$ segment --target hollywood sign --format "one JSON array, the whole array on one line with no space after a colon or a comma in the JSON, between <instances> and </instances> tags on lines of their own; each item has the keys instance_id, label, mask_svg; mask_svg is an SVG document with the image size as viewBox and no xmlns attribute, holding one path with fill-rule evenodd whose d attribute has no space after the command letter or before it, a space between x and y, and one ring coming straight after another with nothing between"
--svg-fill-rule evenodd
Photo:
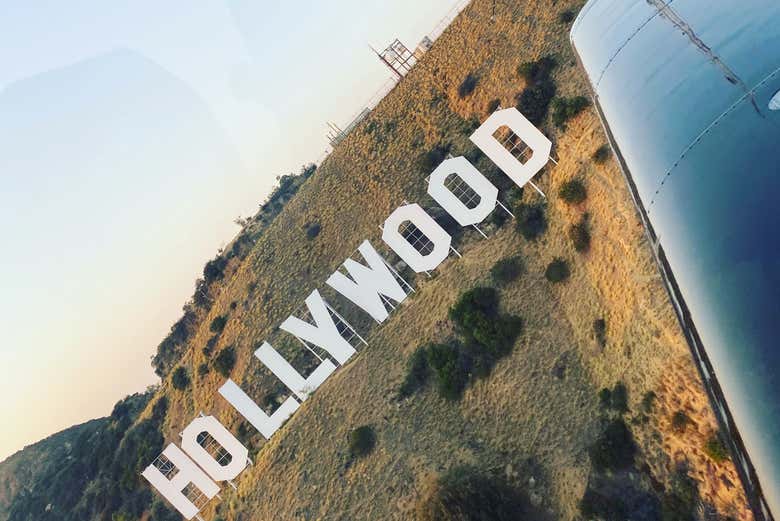
<instances>
[{"instance_id":1,"label":"hollywood sign","mask_svg":"<svg viewBox=\"0 0 780 521\"><path fill-rule=\"evenodd\" d=\"M159 457L142 472L143 477L188 520L199 516L200 509L221 490L217 483L227 482L235 488L233 481L250 463L247 448L213 416L199 416L181 432L181 448L171 442ZM470 136L471 141L521 188L550 160L551 142L515 108L496 111ZM268 343L264 342L254 354L292 393L270 416L230 378L218 389L219 394L268 440L300 406L338 367L328 358L319 358L321 363L308 377L304 377ZM366 239L358 248L367 266L348 257L342 265L348 276L337 270L326 280L326 284L357 306L379 323L385 322L394 307L391 302L401 303L408 295L399 282L405 282ZM483 221L498 205L498 189L463 156L444 160L429 176L427 193L462 226L474 226ZM382 239L415 273L428 272L439 266L450 254L452 237L418 204L406 204L397 208L387 217L382 228ZM304 300L313 323L291 315L281 323L280 329L327 352L340 365L345 365L357 351L343 333L353 330L327 303L316 289ZM494 135L506 127L525 144L532 155L522 163ZM478 205L469 208L444 182L454 174L479 197ZM420 252L401 230L406 223L411 223L424 235L431 246Z\"/></svg>"}]
</instances>

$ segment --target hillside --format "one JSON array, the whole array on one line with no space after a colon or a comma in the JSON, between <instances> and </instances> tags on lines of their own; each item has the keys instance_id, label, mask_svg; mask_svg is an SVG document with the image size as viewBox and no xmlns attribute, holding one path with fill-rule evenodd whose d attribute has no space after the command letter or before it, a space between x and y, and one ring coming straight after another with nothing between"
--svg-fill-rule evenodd
<instances>
[{"instance_id":1,"label":"hillside","mask_svg":"<svg viewBox=\"0 0 780 521\"><path fill-rule=\"evenodd\" d=\"M204 513L204 518L230 521L262 519L306 520L421 519L454 470L466 466L527 498L530 519L616 518L630 514L633 519L751 519L733 464L716 453L716 423L617 164L601 149L607 142L594 111L577 99L588 92L567 40L570 18L581 2L537 0L521 2L474 0L406 77L317 169L285 181L282 200L271 198L229 248L208 265L195 297L158 351L154 365L164 380L137 417L133 410L100 422L116 425L77 483L71 474L29 469L37 485L35 501L15 493L17 483L1 493L6 504L17 504L0 520L173 519L137 473L202 410L216 416L250 448L255 464L241 475L236 493L228 488ZM463 258L450 256L431 277L413 276L415 291L381 327L370 327L367 319L323 284L325 279L367 237L383 254L378 226L404 200L435 206L425 195L425 177L446 152L465 155L502 188L501 197L520 218L483 226L487 240L473 230L459 231L455 243ZM251 354L263 340L270 340L302 370L313 364L306 353L285 343L276 328L316 288L358 328L369 344L321 387L268 443L215 392L228 375L270 410L288 394ZM522 334L482 377L472 377L454 400L441 397L432 378L409 396L398 397L409 360L418 347L431 343L452 345L461 334L448 313L462 294L479 286L497 287L501 312L523 318ZM495 100L537 116L557 158L535 180L547 199L530 189L512 191L501 173L469 143L468 135L495 107ZM616 431L633 439L637 449L629 464L616 464L604 437ZM350 456L349 434L359 426L371 426L375 448L363 458ZM19 476L19 458L44 459L58 451L32 447L0 464L0 476ZM491 267L508 257L518 257L523 272L511 282L491 278ZM559 284L549 281L548 265L556 258L564 259L571 275ZM585 197L561 197L562 186L575 179L585 188ZM538 236L530 240L528 212L544 215ZM73 484L72 501L60 503L62 482ZM589 244L584 248L582 230L587 230Z\"/></svg>"}]
</instances>

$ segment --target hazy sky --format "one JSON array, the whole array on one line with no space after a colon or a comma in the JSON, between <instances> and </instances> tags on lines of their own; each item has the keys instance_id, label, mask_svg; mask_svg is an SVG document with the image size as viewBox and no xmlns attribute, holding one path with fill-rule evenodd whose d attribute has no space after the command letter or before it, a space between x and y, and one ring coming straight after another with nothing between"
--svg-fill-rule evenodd
<instances>
[{"instance_id":1,"label":"hazy sky","mask_svg":"<svg viewBox=\"0 0 780 521\"><path fill-rule=\"evenodd\" d=\"M202 2L71 2L3 2L0 6L0 230L5 246L0 259L0 333L0 414L6 422L0 442L0 458L67 426L109 413L115 401L156 381L149 359L191 293L204 263L237 232L234 217L253 214L280 174L299 170L301 164L317 160L325 148L325 120L344 124L390 75L368 49L367 42L379 48L398 36L411 48L452 8L453 0L273 2L242 0Z\"/></svg>"}]
</instances>

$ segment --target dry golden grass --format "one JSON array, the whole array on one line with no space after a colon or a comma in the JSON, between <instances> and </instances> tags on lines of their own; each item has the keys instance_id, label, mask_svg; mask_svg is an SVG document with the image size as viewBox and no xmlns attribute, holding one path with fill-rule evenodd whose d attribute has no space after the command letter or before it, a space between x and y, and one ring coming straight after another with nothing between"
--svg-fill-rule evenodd
<instances>
[{"instance_id":1,"label":"dry golden grass","mask_svg":"<svg viewBox=\"0 0 780 521\"><path fill-rule=\"evenodd\" d=\"M448 258L432 279L416 276L417 291L380 327L368 333L369 346L324 384L269 443L250 435L256 463L240 477L238 493L227 492L217 511L227 520L270 519L411 519L417 499L433 477L454 465L467 464L507 474L557 519L574 519L591 471L586 449L601 429L597 390L623 380L629 390L631 417L639 413L641 396L652 389L659 397L650 421L630 425L640 444L640 460L658 481L666 483L678 459L687 458L704 497L724 513L750 519L732 463L714 465L700 449L716 423L662 283L622 176L613 160L597 166L589 158L606 141L594 111L587 110L570 123L565 134L546 126L560 164L548 166L537 182L550 197L547 207L549 230L538 242L528 243L507 224L484 241L471 232L460 246L464 258ZM184 355L183 363L193 369L207 360L201 349L209 338L208 324L215 315L230 316L216 351L234 344L239 358L231 376L258 400L279 385L251 354L315 287L332 298L323 281L367 237L380 248L378 224L404 200L425 202L425 175L416 166L417 157L441 141L452 142L455 154L466 150L468 119L485 119L485 107L496 97L509 107L524 84L515 71L518 64L553 53L560 64L554 75L560 95L586 95L586 86L568 44L568 28L558 21L559 11L579 7L579 1L496 2L492 19L493 0L475 0L441 37L421 62L332 154L268 228L241 267L227 277L217 301ZM509 255L521 255L528 273L500 290L503 310L524 317L526 328L511 355L499 362L491 375L467 389L460 403L444 402L431 389L399 403L394 397L409 354L423 342L447 339L451 331L446 312L461 292L489 281L489 268L498 260ZM194 376L194 389L178 393L166 382L160 390L171 400L166 426L171 441L199 410L214 414L235 432L242 420L216 392L224 380L213 370L203 377ZM369 457L349 463L347 436L352 429L368 423L377 432L377 447ZM586 255L575 252L565 231L587 211L593 240ZM560 183L575 177L585 181L589 199L578 207L569 207L555 196ZM567 283L553 286L544 279L544 268L553 257L567 258L573 274ZM669 416L683 407L697 423L690 433L675 434L669 426ZM456 87L471 71L480 77L475 93L461 100ZM603 317L607 325L607 345L602 350L593 333L593 320ZM305 237L305 224L316 221L323 229L312 241ZM538 202L540 196L526 189L524 199ZM246 293L249 283L258 284L251 299ZM552 368L565 368L561 379Z\"/></svg>"}]
</instances>

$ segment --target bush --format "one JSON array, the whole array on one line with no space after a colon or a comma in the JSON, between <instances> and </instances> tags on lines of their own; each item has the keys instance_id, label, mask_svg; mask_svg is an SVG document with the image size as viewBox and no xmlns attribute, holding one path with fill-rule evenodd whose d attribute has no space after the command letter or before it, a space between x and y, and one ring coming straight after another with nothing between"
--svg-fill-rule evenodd
<instances>
[{"instance_id":1,"label":"bush","mask_svg":"<svg viewBox=\"0 0 780 521\"><path fill-rule=\"evenodd\" d=\"M219 334L222 332L227 322L227 318L221 315L214 318L211 322L209 328L212 333Z\"/></svg>"},{"instance_id":2,"label":"bush","mask_svg":"<svg viewBox=\"0 0 780 521\"><path fill-rule=\"evenodd\" d=\"M590 452L591 461L595 469L599 471L610 470L618 470L625 469L633 465L635 456L637 449L630 431L625 424L622 419L615 419L610 422L602 434L591 447Z\"/></svg>"},{"instance_id":3,"label":"bush","mask_svg":"<svg viewBox=\"0 0 780 521\"><path fill-rule=\"evenodd\" d=\"M594 319L593 328L594 332L597 341L602 348L606 347L607 340L606 335L606 322L604 318L600 318L595 320Z\"/></svg>"},{"instance_id":4,"label":"bush","mask_svg":"<svg viewBox=\"0 0 780 521\"><path fill-rule=\"evenodd\" d=\"M486 111L488 115L489 115L496 111L497 109L500 105L500 99L492 99L488 104L486 108Z\"/></svg>"},{"instance_id":5,"label":"bush","mask_svg":"<svg viewBox=\"0 0 780 521\"><path fill-rule=\"evenodd\" d=\"M458 89L458 94L461 99L466 97L473 93L477 85L478 79L473 73L469 73L460 85Z\"/></svg>"},{"instance_id":6,"label":"bush","mask_svg":"<svg viewBox=\"0 0 780 521\"><path fill-rule=\"evenodd\" d=\"M587 224L584 220L579 223L571 226L568 233L570 240L571 240L576 251L581 253L585 253L589 251L591 238Z\"/></svg>"},{"instance_id":7,"label":"bush","mask_svg":"<svg viewBox=\"0 0 780 521\"><path fill-rule=\"evenodd\" d=\"M508 283L513 281L519 277L523 270L523 265L521 259L516 256L514 257L509 257L498 261L490 270L491 276L496 283Z\"/></svg>"},{"instance_id":8,"label":"bush","mask_svg":"<svg viewBox=\"0 0 780 521\"><path fill-rule=\"evenodd\" d=\"M460 398L468 380L468 376L462 364L458 344L430 344L427 349L427 362L435 374L438 392L444 398L448 400L457 400Z\"/></svg>"},{"instance_id":9,"label":"bush","mask_svg":"<svg viewBox=\"0 0 780 521\"><path fill-rule=\"evenodd\" d=\"M490 356L498 358L508 354L515 340L522 330L522 320L518 317L498 314L498 294L495 288L477 287L463 294L449 312L450 319L456 324L468 343L476 343L485 348Z\"/></svg>"},{"instance_id":10,"label":"bush","mask_svg":"<svg viewBox=\"0 0 780 521\"><path fill-rule=\"evenodd\" d=\"M610 146L604 144L594 151L592 155L592 160L598 164L602 164L606 162L609 158L611 154Z\"/></svg>"},{"instance_id":11,"label":"bush","mask_svg":"<svg viewBox=\"0 0 780 521\"><path fill-rule=\"evenodd\" d=\"M230 346L220 351L214 361L215 369L224 377L228 377L230 374L235 364L236 360L235 349L231 346Z\"/></svg>"},{"instance_id":12,"label":"bush","mask_svg":"<svg viewBox=\"0 0 780 521\"><path fill-rule=\"evenodd\" d=\"M569 204L579 204L586 200L587 196L587 191L584 185L580 180L573 179L563 183L559 189L558 196Z\"/></svg>"},{"instance_id":13,"label":"bush","mask_svg":"<svg viewBox=\"0 0 780 521\"><path fill-rule=\"evenodd\" d=\"M550 104L556 93L556 87L550 76L557 63L553 57L545 57L533 62L522 63L518 68L518 74L526 81L526 88L517 96L517 109L522 112L524 116L536 126L540 126L546 117L549 110Z\"/></svg>"},{"instance_id":14,"label":"bush","mask_svg":"<svg viewBox=\"0 0 780 521\"><path fill-rule=\"evenodd\" d=\"M179 366L173 373L171 381L174 389L180 390L184 390L188 388L190 384L190 378L187 371L183 366Z\"/></svg>"},{"instance_id":15,"label":"bush","mask_svg":"<svg viewBox=\"0 0 780 521\"><path fill-rule=\"evenodd\" d=\"M450 146L440 144L435 147L421 156L418 161L419 169L425 172L430 172L436 168L446 157L449 152Z\"/></svg>"},{"instance_id":16,"label":"bush","mask_svg":"<svg viewBox=\"0 0 780 521\"><path fill-rule=\"evenodd\" d=\"M517 71L520 76L525 80L526 84L533 85L550 79L550 74L558 64L553 57L547 56L533 62L526 62L518 66Z\"/></svg>"},{"instance_id":17,"label":"bush","mask_svg":"<svg viewBox=\"0 0 780 521\"><path fill-rule=\"evenodd\" d=\"M545 272L545 276L547 280L553 283L558 283L566 281L570 275L570 270L566 261L557 257L548 265Z\"/></svg>"},{"instance_id":18,"label":"bush","mask_svg":"<svg viewBox=\"0 0 780 521\"><path fill-rule=\"evenodd\" d=\"M307 238L311 240L318 236L321 230L321 225L315 221L314 223L310 223L306 225L306 234Z\"/></svg>"},{"instance_id":19,"label":"bush","mask_svg":"<svg viewBox=\"0 0 780 521\"><path fill-rule=\"evenodd\" d=\"M554 124L560 129L565 130L566 126L566 122L573 118L589 106L590 102L585 96L577 96L570 98L557 98L552 101L552 107L553 111L552 118Z\"/></svg>"},{"instance_id":20,"label":"bush","mask_svg":"<svg viewBox=\"0 0 780 521\"><path fill-rule=\"evenodd\" d=\"M202 377L203 376L209 373L209 369L208 364L204 363L201 363L198 367L198 375Z\"/></svg>"},{"instance_id":21,"label":"bush","mask_svg":"<svg viewBox=\"0 0 780 521\"><path fill-rule=\"evenodd\" d=\"M429 375L429 370L426 347L418 347L414 352L407 362L407 372L403 382L399 390L399 397L404 398L413 394L424 387L427 382Z\"/></svg>"},{"instance_id":22,"label":"bush","mask_svg":"<svg viewBox=\"0 0 780 521\"><path fill-rule=\"evenodd\" d=\"M523 236L526 240L534 240L546 231L547 223L542 205L529 205L522 203L516 208L516 223L517 229Z\"/></svg>"},{"instance_id":23,"label":"bush","mask_svg":"<svg viewBox=\"0 0 780 521\"><path fill-rule=\"evenodd\" d=\"M416 521L512 521L536 518L529 501L523 492L509 485L504 479L483 474L471 467L456 467L438 479L436 483L426 495L422 497L416 508Z\"/></svg>"},{"instance_id":24,"label":"bush","mask_svg":"<svg viewBox=\"0 0 780 521\"><path fill-rule=\"evenodd\" d=\"M362 426L353 430L349 436L349 450L352 457L357 458L364 457L372 452L376 444L376 437L373 428L370 426Z\"/></svg>"},{"instance_id":25,"label":"bush","mask_svg":"<svg viewBox=\"0 0 780 521\"><path fill-rule=\"evenodd\" d=\"M575 19L575 15L574 11L570 10L566 10L562 12L561 12L559 16L559 20L561 24L562 23L566 24L570 23Z\"/></svg>"},{"instance_id":26,"label":"bush","mask_svg":"<svg viewBox=\"0 0 780 521\"><path fill-rule=\"evenodd\" d=\"M601 407L606 409L611 407L611 399L612 401L611 395L612 391L608 388L604 388L599 391L598 397Z\"/></svg>"},{"instance_id":27,"label":"bush","mask_svg":"<svg viewBox=\"0 0 780 521\"><path fill-rule=\"evenodd\" d=\"M602 519L606 521L623 521L630 518L627 515L627 509L621 498L608 496L588 488L579 503L579 510L585 519Z\"/></svg>"},{"instance_id":28,"label":"bush","mask_svg":"<svg viewBox=\"0 0 780 521\"><path fill-rule=\"evenodd\" d=\"M704 451L715 463L721 463L729 459L729 454L728 450L722 441L719 433L715 432L710 435L710 436L705 443Z\"/></svg>"},{"instance_id":29,"label":"bush","mask_svg":"<svg viewBox=\"0 0 780 521\"><path fill-rule=\"evenodd\" d=\"M690 418L684 411L678 410L673 414L671 422L673 429L679 433L681 433L685 431L687 427L691 422Z\"/></svg>"}]
</instances>

